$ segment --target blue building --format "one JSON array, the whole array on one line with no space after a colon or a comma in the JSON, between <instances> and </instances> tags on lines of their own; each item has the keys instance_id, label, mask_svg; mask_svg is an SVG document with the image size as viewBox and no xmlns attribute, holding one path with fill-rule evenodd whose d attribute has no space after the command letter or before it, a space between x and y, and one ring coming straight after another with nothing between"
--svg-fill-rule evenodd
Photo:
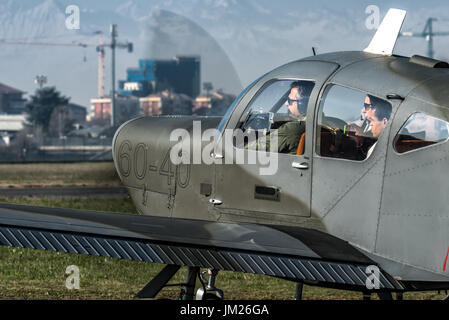
<instances>
[{"instance_id":1,"label":"blue building","mask_svg":"<svg viewBox=\"0 0 449 320\"><path fill-rule=\"evenodd\" d=\"M200 56L178 56L169 60L157 60L145 59L139 60L139 68L127 68L127 79L119 81L119 94L126 96L146 97L150 94L167 90L177 93L182 93L194 98L200 94Z\"/></svg>"},{"instance_id":2,"label":"blue building","mask_svg":"<svg viewBox=\"0 0 449 320\"><path fill-rule=\"evenodd\" d=\"M121 95L128 96L144 97L154 92L155 88L155 82L156 78L155 73L155 60L139 60L139 68L127 68L127 80L119 80L119 92Z\"/></svg>"}]
</instances>

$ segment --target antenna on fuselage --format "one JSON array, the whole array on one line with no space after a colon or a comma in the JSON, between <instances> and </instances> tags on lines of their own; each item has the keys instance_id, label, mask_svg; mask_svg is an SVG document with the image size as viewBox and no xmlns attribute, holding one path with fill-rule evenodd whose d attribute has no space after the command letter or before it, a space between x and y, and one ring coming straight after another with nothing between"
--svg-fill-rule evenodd
<instances>
[{"instance_id":1,"label":"antenna on fuselage","mask_svg":"<svg viewBox=\"0 0 449 320\"><path fill-rule=\"evenodd\" d=\"M378 29L367 48L362 51L375 54L388 55L392 55L399 34L406 15L406 11L398 9L389 9Z\"/></svg>"}]
</instances>

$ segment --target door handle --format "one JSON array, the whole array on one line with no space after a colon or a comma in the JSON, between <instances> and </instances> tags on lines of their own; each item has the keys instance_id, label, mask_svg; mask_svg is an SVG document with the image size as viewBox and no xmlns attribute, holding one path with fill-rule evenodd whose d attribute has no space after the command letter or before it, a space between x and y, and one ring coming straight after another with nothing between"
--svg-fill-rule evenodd
<instances>
[{"instance_id":1,"label":"door handle","mask_svg":"<svg viewBox=\"0 0 449 320\"><path fill-rule=\"evenodd\" d=\"M293 162L292 165L293 168L303 170L309 169L307 168L309 167L307 162L297 163L299 162Z\"/></svg>"},{"instance_id":2,"label":"door handle","mask_svg":"<svg viewBox=\"0 0 449 320\"><path fill-rule=\"evenodd\" d=\"M217 199L210 199L209 202L214 205L218 205L222 204L222 201Z\"/></svg>"}]
</instances>

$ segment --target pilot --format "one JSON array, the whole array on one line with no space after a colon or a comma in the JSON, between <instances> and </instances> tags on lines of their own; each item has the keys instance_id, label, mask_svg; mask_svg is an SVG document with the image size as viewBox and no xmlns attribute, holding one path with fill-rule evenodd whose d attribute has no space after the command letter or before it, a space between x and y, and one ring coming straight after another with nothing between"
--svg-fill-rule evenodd
<instances>
[{"instance_id":1,"label":"pilot","mask_svg":"<svg viewBox=\"0 0 449 320\"><path fill-rule=\"evenodd\" d=\"M367 94L364 101L364 105L361 110L360 119L356 121L349 123L348 130L353 130L357 136L368 136L371 134L370 131L370 124L368 119L367 114L371 107L371 100L372 96Z\"/></svg>"},{"instance_id":2,"label":"pilot","mask_svg":"<svg viewBox=\"0 0 449 320\"><path fill-rule=\"evenodd\" d=\"M310 93L313 87L312 83L296 81L291 84L289 94L285 103L288 109L288 114L291 119L291 121L285 123L279 127L277 131L278 139L278 152L281 153L296 154L296 153L301 135L305 132L307 104ZM266 150L269 151L269 145L270 135L267 138L267 146Z\"/></svg>"},{"instance_id":3,"label":"pilot","mask_svg":"<svg viewBox=\"0 0 449 320\"><path fill-rule=\"evenodd\" d=\"M370 97L370 105L369 109L367 113L367 118L370 123L370 129L372 136L375 140L374 144L369 147L366 159L370 156L375 147L378 138L383 130L386 126L391 116L392 109L391 104L381 99L371 96Z\"/></svg>"},{"instance_id":4,"label":"pilot","mask_svg":"<svg viewBox=\"0 0 449 320\"><path fill-rule=\"evenodd\" d=\"M365 133L370 131L370 127L368 117L367 119L367 114L371 106L371 97L372 96L368 95L365 98L364 107L363 105L361 112L361 117L359 122L358 122L362 132Z\"/></svg>"}]
</instances>

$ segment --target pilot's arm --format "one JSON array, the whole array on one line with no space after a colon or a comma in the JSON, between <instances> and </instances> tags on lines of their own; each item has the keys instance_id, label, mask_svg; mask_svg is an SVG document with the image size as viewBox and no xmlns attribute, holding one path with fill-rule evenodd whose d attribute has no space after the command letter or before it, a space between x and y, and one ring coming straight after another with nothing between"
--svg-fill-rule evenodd
<instances>
[{"instance_id":1,"label":"pilot's arm","mask_svg":"<svg viewBox=\"0 0 449 320\"><path fill-rule=\"evenodd\" d=\"M301 135L305 132L305 121L291 121L284 124L277 129L278 141L278 145L277 152L281 153L296 154L297 149ZM274 131L272 131L263 139L258 139L252 142L248 143L245 147L245 149L256 150L264 150L270 153L270 147L272 138L274 134Z\"/></svg>"}]
</instances>

